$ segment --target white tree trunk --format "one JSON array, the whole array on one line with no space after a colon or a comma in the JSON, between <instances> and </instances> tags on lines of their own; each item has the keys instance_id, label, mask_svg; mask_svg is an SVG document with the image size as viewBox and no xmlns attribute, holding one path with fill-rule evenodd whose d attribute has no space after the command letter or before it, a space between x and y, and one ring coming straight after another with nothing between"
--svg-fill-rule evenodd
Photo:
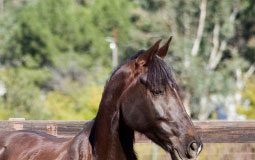
<instances>
[{"instance_id":1,"label":"white tree trunk","mask_svg":"<svg viewBox=\"0 0 255 160\"><path fill-rule=\"evenodd\" d=\"M0 12L1 14L4 10L4 0L0 0Z\"/></svg>"},{"instance_id":2,"label":"white tree trunk","mask_svg":"<svg viewBox=\"0 0 255 160\"><path fill-rule=\"evenodd\" d=\"M243 77L244 81L246 81L252 76L255 71L255 63L253 64L252 64L244 75Z\"/></svg>"},{"instance_id":3,"label":"white tree trunk","mask_svg":"<svg viewBox=\"0 0 255 160\"><path fill-rule=\"evenodd\" d=\"M200 9L200 15L198 27L196 39L195 39L191 53L192 56L196 56L198 53L202 37L204 28L205 20L206 16L206 12L207 0L201 0Z\"/></svg>"},{"instance_id":4,"label":"white tree trunk","mask_svg":"<svg viewBox=\"0 0 255 160\"><path fill-rule=\"evenodd\" d=\"M216 68L220 61L222 57L223 53L224 49L225 51L226 45L227 45L226 40L223 40L220 44L219 35L220 29L220 25L217 23L216 23L214 28L213 35L213 48L210 55L208 64L207 68L211 70L214 70Z\"/></svg>"}]
</instances>

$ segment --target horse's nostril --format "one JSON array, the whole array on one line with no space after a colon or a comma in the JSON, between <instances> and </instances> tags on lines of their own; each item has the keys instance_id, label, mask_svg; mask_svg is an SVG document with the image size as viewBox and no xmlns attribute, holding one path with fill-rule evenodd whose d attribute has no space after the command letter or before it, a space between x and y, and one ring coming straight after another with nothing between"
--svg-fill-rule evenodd
<instances>
[{"instance_id":1,"label":"horse's nostril","mask_svg":"<svg viewBox=\"0 0 255 160\"><path fill-rule=\"evenodd\" d=\"M196 142L192 142L189 146L188 149L188 153L190 157L191 158L195 158L197 156L198 148L198 144Z\"/></svg>"},{"instance_id":2,"label":"horse's nostril","mask_svg":"<svg viewBox=\"0 0 255 160\"><path fill-rule=\"evenodd\" d=\"M197 143L193 142L190 146L190 147L193 151L197 151L198 147Z\"/></svg>"}]
</instances>

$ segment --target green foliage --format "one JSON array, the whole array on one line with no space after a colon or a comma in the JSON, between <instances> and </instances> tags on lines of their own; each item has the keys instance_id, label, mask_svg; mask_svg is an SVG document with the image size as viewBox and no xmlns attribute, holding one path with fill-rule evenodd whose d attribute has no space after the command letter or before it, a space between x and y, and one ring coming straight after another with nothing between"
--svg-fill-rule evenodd
<instances>
[{"instance_id":1,"label":"green foliage","mask_svg":"<svg viewBox=\"0 0 255 160\"><path fill-rule=\"evenodd\" d=\"M100 102L102 90L103 86L99 85L98 86L95 82L84 85L74 81L70 81L62 82L66 86L64 90L56 90L45 92L37 87L44 85L50 78L50 73L45 69L36 70L23 68L14 69L10 69L0 72L1 81L6 85L7 92L5 96L0 99L0 114L1 118L6 119L10 117L23 117L27 119L49 119L47 118L56 119L74 119L78 120L87 119L91 119L94 117Z\"/></svg>"},{"instance_id":2,"label":"green foliage","mask_svg":"<svg viewBox=\"0 0 255 160\"><path fill-rule=\"evenodd\" d=\"M194 43L199 22L200 6L201 1L171 0L142 0L138 1L120 0L105 1L101 0L32 0L25 0L21 1L4 1L4 10L0 13L0 83L4 84L7 90L6 94L0 98L0 118L17 117L24 117L30 119L90 119L95 115L100 99L103 86L111 70L111 51L107 40L110 36L117 42L120 59L125 59L139 50L147 47L160 38L167 38L171 35L175 35L171 47L171 55L165 59L173 66L178 75L177 79L183 92L184 98L191 106L191 111L196 119L202 112L202 106L201 101L206 99L208 105L212 103L210 99L213 94L223 97L233 94L237 91L235 74L237 68L244 72L254 60L254 17L254 8L255 4L253 0L218 1L214 0L207 0L206 17L203 34L197 57L190 54ZM223 50L219 62L214 69L210 69L208 65L213 48L215 26L219 26L218 40L219 44L218 52L222 42L226 42L226 46ZM246 96L246 90L244 96L253 103L251 96ZM214 110L210 108L206 110Z\"/></svg>"},{"instance_id":3,"label":"green foliage","mask_svg":"<svg viewBox=\"0 0 255 160\"><path fill-rule=\"evenodd\" d=\"M128 30L130 23L129 21L130 15L128 12L129 7L130 3L128 1L124 0L114 0L108 1L94 0L94 6L93 4L91 9L92 11L92 15L93 23L104 33L108 34L108 36L112 36L111 32L115 29L117 29L120 34L118 35L122 37L123 39L126 35L127 37Z\"/></svg>"},{"instance_id":4,"label":"green foliage","mask_svg":"<svg viewBox=\"0 0 255 160\"><path fill-rule=\"evenodd\" d=\"M103 85L111 69L111 51L106 40L107 37L114 37L119 42L118 49L119 51L123 50L124 44L128 39L128 29L130 26L130 19L129 9L131 2L125 0L103 1L77 1L63 0L57 1L53 0L33 1L26 0L23 2L13 3L9 1L4 4L6 8L2 15L0 15L0 23L2 27L0 29L0 61L3 67L0 73L0 80L5 86L7 91L5 95L0 98L0 117L5 119L9 117L24 117L28 119L90 119L94 117L99 104Z\"/></svg>"},{"instance_id":5,"label":"green foliage","mask_svg":"<svg viewBox=\"0 0 255 160\"><path fill-rule=\"evenodd\" d=\"M15 117L20 117L36 119L44 119L48 118L47 110L43 106L43 102L41 98L41 90L36 86L44 84L49 77L48 71L43 69L37 70L22 68L17 69L15 68L11 68L0 72L0 79L5 85L7 92L5 96L1 98L1 108L0 115L2 115L2 118Z\"/></svg>"},{"instance_id":6,"label":"green foliage","mask_svg":"<svg viewBox=\"0 0 255 160\"><path fill-rule=\"evenodd\" d=\"M101 98L102 88L94 84L91 84L80 89L79 86L76 86L75 92L63 94L62 92L56 91L52 91L48 93L45 102L46 107L48 110L52 119L73 120L77 120L92 119L97 111L99 104Z\"/></svg>"},{"instance_id":7,"label":"green foliage","mask_svg":"<svg viewBox=\"0 0 255 160\"><path fill-rule=\"evenodd\" d=\"M237 41L236 43L242 48L241 51L241 52L246 59L252 63L254 63L255 61L255 43L254 32L255 34L254 25L255 5L255 1L253 0L247 0L243 2L243 6L241 11L239 14L237 24L237 30L238 34L236 35ZM242 37L237 37L240 36Z\"/></svg>"},{"instance_id":8,"label":"green foliage","mask_svg":"<svg viewBox=\"0 0 255 160\"><path fill-rule=\"evenodd\" d=\"M239 106L238 109L238 113L245 115L248 119L255 119L255 82L254 84L255 80L255 77L253 76L247 83L245 88L242 94L243 94L244 100L244 102L248 102L248 106L246 103L246 106Z\"/></svg>"},{"instance_id":9,"label":"green foliage","mask_svg":"<svg viewBox=\"0 0 255 160\"><path fill-rule=\"evenodd\" d=\"M96 29L95 25L92 23L90 10L82 6L78 5L75 1L63 0L60 1L47 0L29 4L21 9L15 16L15 24L17 27L13 28L12 34L10 36L9 40L6 44L6 49L2 57L3 63L8 63L14 65L23 65L29 67L38 67L46 65L55 65L55 58L63 54L67 56L67 54L72 53L80 54L82 59L86 59L87 57L81 55L85 54L94 57L101 56L105 57L105 53L109 52L106 40L105 41L102 33ZM87 65L91 65L91 61L86 61Z\"/></svg>"},{"instance_id":10,"label":"green foliage","mask_svg":"<svg viewBox=\"0 0 255 160\"><path fill-rule=\"evenodd\" d=\"M200 114L204 114L202 101L207 101L205 102L209 107L212 102L210 101L212 95L225 96L232 94L237 90L235 73L237 68L244 72L249 64L242 56L239 56L239 51L234 45L236 43L231 41L235 35L237 22L235 18L237 10L241 10L244 4L240 1L221 1L213 0L207 1L206 16L203 34L197 56L192 56L191 51L194 44L199 23L200 9L200 5L201 1L187 1L183 0L175 1L159 0L161 1L151 0L144 0L136 3L142 7L137 7L134 12L135 19L134 24L136 27L135 33L132 38L139 43L139 42L144 41L141 37L148 39L148 37L163 37L167 38L170 34L174 36L171 51L171 56L168 60L168 64L172 64L178 75L183 92L183 93L191 108L191 111L194 118L198 118ZM208 64L210 63L210 56L214 46L213 39L215 38L214 31L216 26L219 26L218 40L219 46L217 50L218 53L222 44L225 41L227 47L222 51L222 55L218 63L215 68L211 69ZM208 108L206 112L210 112L211 108Z\"/></svg>"}]
</instances>

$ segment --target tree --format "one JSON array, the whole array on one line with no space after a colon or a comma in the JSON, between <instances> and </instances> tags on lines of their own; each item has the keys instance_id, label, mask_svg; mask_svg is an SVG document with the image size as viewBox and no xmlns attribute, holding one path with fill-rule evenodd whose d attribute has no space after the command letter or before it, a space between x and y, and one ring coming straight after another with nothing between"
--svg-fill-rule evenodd
<instances>
[{"instance_id":1,"label":"tree","mask_svg":"<svg viewBox=\"0 0 255 160\"><path fill-rule=\"evenodd\" d=\"M246 118L250 119L254 119L255 117L255 82L254 84L255 80L255 78L254 76L250 78L246 83L247 83L242 93L244 98L242 99L244 99L243 103L239 106L238 107L238 111L241 115L242 114L246 116Z\"/></svg>"},{"instance_id":2,"label":"tree","mask_svg":"<svg viewBox=\"0 0 255 160\"><path fill-rule=\"evenodd\" d=\"M19 110L23 110L27 107L31 109L19 113L30 116L34 108L45 108L41 113L46 117L63 118L76 116L83 119L81 113L90 118L95 112L95 103L86 98L87 103L82 100L83 94L90 98L88 88L92 87L99 94L111 70L111 52L107 40L111 39L117 44L119 57L122 61L139 50L145 48L160 38L167 39L170 35L174 35L170 56L166 58L168 63L173 66L177 73L177 80L180 85L185 105L190 111L193 118L206 119L220 106L228 113L228 118L236 118L235 111L237 106L242 106L242 99L237 97L242 97L242 91L245 87L246 81L254 72L254 37L253 32L254 24L254 0L236 0L232 1L202 0L198 1L172 0L113 0L109 1L91 0L62 0L58 1L50 0L38 1L24 0L20 1L3 1L4 11L0 16L0 76L0 83L4 83L8 87L5 97L0 97L0 112L8 107L9 114L2 114L6 117ZM66 112L56 114L50 114L56 109L65 108L71 115L68 117ZM21 93L25 98L14 98ZM16 82L15 75L22 81ZM59 99L66 99L65 103ZM32 95L34 101L30 100Z\"/></svg>"},{"instance_id":3,"label":"tree","mask_svg":"<svg viewBox=\"0 0 255 160\"><path fill-rule=\"evenodd\" d=\"M211 114L220 104L226 111L231 110L235 111L236 102L235 95L240 92L240 88L236 85L237 71L243 72L248 69L249 63L239 54L238 49L230 43L235 33L235 28L236 16L242 9L242 5L241 1L208 1L204 0L198 1L186 1L182 0L178 1L152 0L137 1L140 6L134 12L136 30L141 36L147 39L150 37L165 37L167 32L174 36L172 47L172 53L167 62L172 64L179 75L180 82L183 92L184 101L186 106L190 106L191 114L194 118L205 119L209 118ZM233 103L232 108L226 104L224 100L228 98ZM236 118L236 115L230 115L234 112L229 112L229 118ZM153 9L152 3L159 7ZM137 40L135 36L133 38Z\"/></svg>"},{"instance_id":4,"label":"tree","mask_svg":"<svg viewBox=\"0 0 255 160\"><path fill-rule=\"evenodd\" d=\"M100 91L111 69L110 57L111 52L105 37L112 36L113 29L118 31L118 43L123 45L127 39L129 19L128 9L129 5L129 1L114 1L112 4L108 2L96 1L93 3L85 3L85 1L73 1L67 0L55 1L51 0L39 1L32 1L24 0L23 3L14 6L10 1L6 2L6 6L5 15L0 16L1 29L0 30L0 59L3 69L0 73L4 75L0 79L7 87L7 92L4 99L1 102L2 110L10 110L10 114L4 116L5 118L17 112L20 113L16 116L23 116L26 118L44 118L48 117L57 118L67 118L68 110L75 110L69 117L74 118L75 114L80 119L85 117L90 118L96 113L95 104L99 104L99 98L95 99L96 102L90 102L90 98L85 102L81 100L83 96L89 97L90 90L85 89L95 85L96 90ZM60 101L54 101L53 96L58 97L66 98L69 102L63 105ZM59 113L59 115L51 114L54 107L65 110L66 109L65 113ZM40 110L43 116L31 115L33 110L36 111ZM73 91L82 92L84 95L76 93ZM98 95L93 97L100 97L100 93L96 92ZM80 116L80 112L85 112L83 116ZM103 14L97 14L98 9ZM123 46L119 45L121 51ZM15 74L5 74L15 72ZM21 94L20 98L15 98ZM16 79L13 75L17 75ZM113 6L113 9L108 7ZM12 17L7 19L5 17Z\"/></svg>"}]
</instances>

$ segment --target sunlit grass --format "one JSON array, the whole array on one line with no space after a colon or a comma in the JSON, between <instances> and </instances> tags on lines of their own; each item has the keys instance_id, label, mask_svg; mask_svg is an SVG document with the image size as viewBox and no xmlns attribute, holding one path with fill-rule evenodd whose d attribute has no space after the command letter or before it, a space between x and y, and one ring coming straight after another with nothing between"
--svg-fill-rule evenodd
<instances>
[{"instance_id":1,"label":"sunlit grass","mask_svg":"<svg viewBox=\"0 0 255 160\"><path fill-rule=\"evenodd\" d=\"M230 144L229 142L228 144L222 143L215 143L211 144L204 144L203 150L201 154L199 156L198 160L254 160L255 158L255 144L250 143L246 144L236 143ZM139 160L170 160L170 156L163 150L159 147L152 143L136 143L135 145L135 149L137 153L138 157Z\"/></svg>"}]
</instances>

